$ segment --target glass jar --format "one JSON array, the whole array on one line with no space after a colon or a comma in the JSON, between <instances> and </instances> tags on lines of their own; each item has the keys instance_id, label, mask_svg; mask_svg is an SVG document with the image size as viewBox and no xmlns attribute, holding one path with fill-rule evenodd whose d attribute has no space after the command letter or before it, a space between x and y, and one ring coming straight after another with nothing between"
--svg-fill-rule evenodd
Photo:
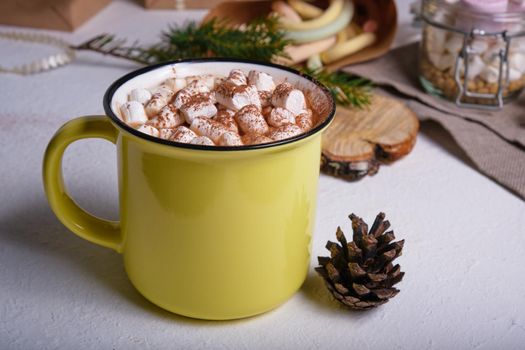
<instances>
[{"instance_id":1,"label":"glass jar","mask_svg":"<svg viewBox=\"0 0 525 350\"><path fill-rule=\"evenodd\" d=\"M423 31L420 49L419 74L423 88L429 93L455 101L458 106L488 109L500 109L506 101L518 96L525 86L525 6L521 0L424 0L422 7Z\"/></svg>"}]
</instances>

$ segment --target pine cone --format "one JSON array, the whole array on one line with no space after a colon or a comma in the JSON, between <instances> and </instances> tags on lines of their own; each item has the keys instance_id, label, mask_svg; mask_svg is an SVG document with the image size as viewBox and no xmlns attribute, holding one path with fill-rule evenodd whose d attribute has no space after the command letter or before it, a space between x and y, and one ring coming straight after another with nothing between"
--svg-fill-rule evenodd
<instances>
[{"instance_id":1,"label":"pine cone","mask_svg":"<svg viewBox=\"0 0 525 350\"><path fill-rule=\"evenodd\" d=\"M353 241L349 243L339 226L335 235L340 244L328 241L326 247L331 252L331 257L317 257L321 266L314 268L323 278L327 287L335 298L343 304L354 309L369 309L385 303L400 291L392 286L401 281L404 275L399 265L393 265L392 261L402 254L404 240L393 242L395 238L393 231L384 232L390 227L389 221L385 221L385 213L379 213L376 218L372 227L368 233L368 225L360 218L353 214L348 217L352 220Z\"/></svg>"}]
</instances>

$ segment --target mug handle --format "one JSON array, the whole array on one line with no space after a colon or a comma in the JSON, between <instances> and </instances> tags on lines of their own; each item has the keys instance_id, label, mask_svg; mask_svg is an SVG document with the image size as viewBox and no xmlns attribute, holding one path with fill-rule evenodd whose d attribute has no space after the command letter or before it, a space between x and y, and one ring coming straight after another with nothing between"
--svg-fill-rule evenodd
<instances>
[{"instance_id":1,"label":"mug handle","mask_svg":"<svg viewBox=\"0 0 525 350\"><path fill-rule=\"evenodd\" d=\"M57 217L66 227L79 236L89 241L115 250L120 253L122 248L122 241L119 221L109 221L91 215L78 206L68 193L64 184L62 170L62 160L64 152L68 145L77 140L88 138L101 138L116 144L118 132L106 116L85 116L67 122L58 130L49 143L44 155L43 168L43 178L45 193L52 209Z\"/></svg>"}]
</instances>

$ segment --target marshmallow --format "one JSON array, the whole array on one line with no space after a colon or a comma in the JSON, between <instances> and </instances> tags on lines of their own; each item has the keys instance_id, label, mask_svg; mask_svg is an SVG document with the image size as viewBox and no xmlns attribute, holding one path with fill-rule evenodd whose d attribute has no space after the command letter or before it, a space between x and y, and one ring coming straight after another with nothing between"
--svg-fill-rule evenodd
<instances>
[{"instance_id":1,"label":"marshmallow","mask_svg":"<svg viewBox=\"0 0 525 350\"><path fill-rule=\"evenodd\" d=\"M477 54L481 54L487 51L489 47L489 45L487 42L487 40L481 39L476 39L471 42L469 46L471 50L471 53Z\"/></svg>"},{"instance_id":2,"label":"marshmallow","mask_svg":"<svg viewBox=\"0 0 525 350\"><path fill-rule=\"evenodd\" d=\"M449 10L446 8L437 7L435 12L433 15L433 19L439 23L450 23L450 17Z\"/></svg>"},{"instance_id":3,"label":"marshmallow","mask_svg":"<svg viewBox=\"0 0 525 350\"><path fill-rule=\"evenodd\" d=\"M174 104L176 108L180 109L183 105L189 102L193 96L200 94L205 94L210 92L210 90L204 82L199 80L193 80L184 88L179 91L175 97L173 104ZM215 98L210 96L210 98Z\"/></svg>"},{"instance_id":4,"label":"marshmallow","mask_svg":"<svg viewBox=\"0 0 525 350\"><path fill-rule=\"evenodd\" d=\"M157 130L159 130L159 137L163 139L169 140L173 135L175 133L175 129L167 128L162 128Z\"/></svg>"},{"instance_id":5,"label":"marshmallow","mask_svg":"<svg viewBox=\"0 0 525 350\"><path fill-rule=\"evenodd\" d=\"M217 143L220 137L223 133L228 132L228 129L223 125L213 120L207 118L197 117L193 119L193 120L189 128L196 133L202 136L206 136L212 140L213 142Z\"/></svg>"},{"instance_id":6,"label":"marshmallow","mask_svg":"<svg viewBox=\"0 0 525 350\"><path fill-rule=\"evenodd\" d=\"M499 60L494 60L490 65L486 66L484 70L481 75L484 80L489 83L497 83L499 79ZM512 65L510 65L508 73L508 80L513 81L518 80L522 78L522 74L519 70L512 68ZM502 72L503 76L502 82L505 82L505 77L507 66L508 65L504 63Z\"/></svg>"},{"instance_id":7,"label":"marshmallow","mask_svg":"<svg viewBox=\"0 0 525 350\"><path fill-rule=\"evenodd\" d=\"M152 126L150 125L144 124L137 129L137 130L143 133L150 135L150 136L159 137L159 130Z\"/></svg>"},{"instance_id":8,"label":"marshmallow","mask_svg":"<svg viewBox=\"0 0 525 350\"><path fill-rule=\"evenodd\" d=\"M450 53L454 55L458 55L462 48L464 43L464 39L462 35L455 34L451 38L447 40L444 47L448 53ZM489 44L486 39L476 39L469 42L468 45L471 54L482 54L489 49Z\"/></svg>"},{"instance_id":9,"label":"marshmallow","mask_svg":"<svg viewBox=\"0 0 525 350\"><path fill-rule=\"evenodd\" d=\"M126 123L134 127L141 125L148 121L148 118L145 111L144 106L140 102L136 101L129 101L120 106L120 110L122 118Z\"/></svg>"},{"instance_id":10,"label":"marshmallow","mask_svg":"<svg viewBox=\"0 0 525 350\"><path fill-rule=\"evenodd\" d=\"M152 97L146 106L146 112L149 117L152 117L160 112L160 110L170 102L175 93L165 85L163 85L156 89L153 94Z\"/></svg>"},{"instance_id":11,"label":"marshmallow","mask_svg":"<svg viewBox=\"0 0 525 350\"><path fill-rule=\"evenodd\" d=\"M269 106L271 106L271 101L272 93L268 91L258 91L260 101L263 108Z\"/></svg>"},{"instance_id":12,"label":"marshmallow","mask_svg":"<svg viewBox=\"0 0 525 350\"><path fill-rule=\"evenodd\" d=\"M162 108L168 104L169 100L162 98L155 97L155 95L153 95L153 96L146 105L145 108L146 114L147 112L148 117L152 117L158 114Z\"/></svg>"},{"instance_id":13,"label":"marshmallow","mask_svg":"<svg viewBox=\"0 0 525 350\"><path fill-rule=\"evenodd\" d=\"M169 78L166 80L165 80L163 84L170 88L172 91L177 92L187 86L187 82L185 78L180 78L174 77L176 78Z\"/></svg>"},{"instance_id":14,"label":"marshmallow","mask_svg":"<svg viewBox=\"0 0 525 350\"><path fill-rule=\"evenodd\" d=\"M233 69L235 70L231 70L227 79L230 82L237 86L246 85L247 85L247 79L242 70L238 69Z\"/></svg>"},{"instance_id":15,"label":"marshmallow","mask_svg":"<svg viewBox=\"0 0 525 350\"><path fill-rule=\"evenodd\" d=\"M303 131L299 126L298 126L294 124L288 124L281 127L272 130L268 135L270 138L276 141L290 138L298 135L304 132Z\"/></svg>"},{"instance_id":16,"label":"marshmallow","mask_svg":"<svg viewBox=\"0 0 525 350\"><path fill-rule=\"evenodd\" d=\"M200 96L204 96L208 99L214 104L216 104L217 103L216 96L214 91L212 91L208 93L202 93L198 95Z\"/></svg>"},{"instance_id":17,"label":"marshmallow","mask_svg":"<svg viewBox=\"0 0 525 350\"><path fill-rule=\"evenodd\" d=\"M197 135L191 130L184 126L180 126L173 130L174 131L169 140L177 142L186 143L190 143Z\"/></svg>"},{"instance_id":18,"label":"marshmallow","mask_svg":"<svg viewBox=\"0 0 525 350\"><path fill-rule=\"evenodd\" d=\"M181 106L180 110L184 116L188 124L191 124L195 117L202 117L211 118L217 114L217 109L214 104L212 100L206 96L200 94L193 96L185 105Z\"/></svg>"},{"instance_id":19,"label":"marshmallow","mask_svg":"<svg viewBox=\"0 0 525 350\"><path fill-rule=\"evenodd\" d=\"M264 134L268 132L269 128L267 123L260 111L255 105L247 105L237 112L235 119L241 130L245 133L249 133Z\"/></svg>"},{"instance_id":20,"label":"marshmallow","mask_svg":"<svg viewBox=\"0 0 525 350\"><path fill-rule=\"evenodd\" d=\"M244 145L260 144L273 142L273 140L266 136L258 134L244 134L241 139Z\"/></svg>"},{"instance_id":21,"label":"marshmallow","mask_svg":"<svg viewBox=\"0 0 525 350\"><path fill-rule=\"evenodd\" d=\"M279 107L287 109L295 115L299 114L305 110L306 110L306 104L304 94L299 90L294 88L290 83L285 82L278 85L273 92L271 102L274 107Z\"/></svg>"},{"instance_id":22,"label":"marshmallow","mask_svg":"<svg viewBox=\"0 0 525 350\"><path fill-rule=\"evenodd\" d=\"M510 53L508 60L509 60L510 68L514 69L521 73L525 73L525 54L521 53L512 53L511 55Z\"/></svg>"},{"instance_id":23,"label":"marshmallow","mask_svg":"<svg viewBox=\"0 0 525 350\"><path fill-rule=\"evenodd\" d=\"M443 52L446 46L446 38L447 32L444 30L430 26L427 26L425 30L425 42L426 48L428 52Z\"/></svg>"},{"instance_id":24,"label":"marshmallow","mask_svg":"<svg viewBox=\"0 0 525 350\"><path fill-rule=\"evenodd\" d=\"M485 63L481 58L479 55L474 55L469 57L468 72L467 78L470 79L474 79L482 72L485 67ZM464 73L464 67L461 67L461 72Z\"/></svg>"},{"instance_id":25,"label":"marshmallow","mask_svg":"<svg viewBox=\"0 0 525 350\"><path fill-rule=\"evenodd\" d=\"M188 103L191 98L194 94L189 90L187 90L183 88L177 94L174 99L173 104L176 108L180 109L184 104Z\"/></svg>"},{"instance_id":26,"label":"marshmallow","mask_svg":"<svg viewBox=\"0 0 525 350\"><path fill-rule=\"evenodd\" d=\"M228 79L225 77L221 76L219 77L215 77L214 86L213 88L215 89L226 81Z\"/></svg>"},{"instance_id":27,"label":"marshmallow","mask_svg":"<svg viewBox=\"0 0 525 350\"><path fill-rule=\"evenodd\" d=\"M525 53L525 38L523 37L516 37L511 40L510 48L510 52L513 53Z\"/></svg>"},{"instance_id":28,"label":"marshmallow","mask_svg":"<svg viewBox=\"0 0 525 350\"><path fill-rule=\"evenodd\" d=\"M509 81L511 81L520 80L522 77L522 72L519 71L519 70L511 68L509 68Z\"/></svg>"},{"instance_id":29,"label":"marshmallow","mask_svg":"<svg viewBox=\"0 0 525 350\"><path fill-rule=\"evenodd\" d=\"M228 117L226 116L234 117L236 113L237 112L227 108L226 108L223 106L219 105L217 115L217 117Z\"/></svg>"},{"instance_id":30,"label":"marshmallow","mask_svg":"<svg viewBox=\"0 0 525 350\"><path fill-rule=\"evenodd\" d=\"M505 44L501 42L497 42L489 47L487 49L482 55L482 57L484 61L489 63L497 59L499 60L500 51L503 50L504 52L505 48Z\"/></svg>"},{"instance_id":31,"label":"marshmallow","mask_svg":"<svg viewBox=\"0 0 525 350\"><path fill-rule=\"evenodd\" d=\"M273 79L269 74L262 72L257 71L252 69L249 73L248 78L248 84L253 85L257 88L258 91L265 91L270 92L274 90L275 89L275 85Z\"/></svg>"},{"instance_id":32,"label":"marshmallow","mask_svg":"<svg viewBox=\"0 0 525 350\"><path fill-rule=\"evenodd\" d=\"M441 61L441 56L443 56L443 54L434 52L427 51L427 57L430 62L435 67L439 69L439 68Z\"/></svg>"},{"instance_id":33,"label":"marshmallow","mask_svg":"<svg viewBox=\"0 0 525 350\"><path fill-rule=\"evenodd\" d=\"M130 93L129 97L129 101L136 101L144 105L151 99L152 95L147 89L141 88L136 88L138 89L133 89Z\"/></svg>"},{"instance_id":34,"label":"marshmallow","mask_svg":"<svg viewBox=\"0 0 525 350\"><path fill-rule=\"evenodd\" d=\"M184 124L185 120L183 116L178 112L174 105L169 104L162 108L158 115L148 121L148 124L154 126L159 129L170 128L174 128L183 124Z\"/></svg>"},{"instance_id":35,"label":"marshmallow","mask_svg":"<svg viewBox=\"0 0 525 350\"><path fill-rule=\"evenodd\" d=\"M210 92L210 88L208 87L206 79L200 79L196 80L193 80L189 82L185 88L193 94L204 93Z\"/></svg>"},{"instance_id":36,"label":"marshmallow","mask_svg":"<svg viewBox=\"0 0 525 350\"><path fill-rule=\"evenodd\" d=\"M239 135L236 133L229 131L227 131L221 135L217 143L221 146L242 146L243 144Z\"/></svg>"},{"instance_id":37,"label":"marshmallow","mask_svg":"<svg viewBox=\"0 0 525 350\"><path fill-rule=\"evenodd\" d=\"M229 81L226 81L217 88L215 95L217 102L226 107L233 110L237 111L247 105L254 105L260 109L261 107L261 103L258 92L255 86L249 85L237 86L233 84Z\"/></svg>"},{"instance_id":38,"label":"marshmallow","mask_svg":"<svg viewBox=\"0 0 525 350\"><path fill-rule=\"evenodd\" d=\"M187 90L183 89L177 95L173 103L176 108L181 109L184 105L189 103L195 100L195 99L204 100L208 100L210 103L215 104L216 102L215 95L216 94L211 92L207 93L200 93L194 94L191 92Z\"/></svg>"},{"instance_id":39,"label":"marshmallow","mask_svg":"<svg viewBox=\"0 0 525 350\"><path fill-rule=\"evenodd\" d=\"M296 125L300 127L303 131L307 131L311 129L313 125L313 117L312 112L311 110L307 110L307 111L296 116L295 119Z\"/></svg>"},{"instance_id":40,"label":"marshmallow","mask_svg":"<svg viewBox=\"0 0 525 350\"><path fill-rule=\"evenodd\" d=\"M227 112L223 111L219 111L217 115L214 118L214 120L220 123L225 126L228 130L237 133L239 133L238 125L235 121L234 117L232 116Z\"/></svg>"},{"instance_id":41,"label":"marshmallow","mask_svg":"<svg viewBox=\"0 0 525 350\"><path fill-rule=\"evenodd\" d=\"M169 99L173 97L175 93L170 87L164 84L149 90L152 90L152 95L158 95L163 97L164 98Z\"/></svg>"},{"instance_id":42,"label":"marshmallow","mask_svg":"<svg viewBox=\"0 0 525 350\"><path fill-rule=\"evenodd\" d=\"M448 69L454 66L455 64L455 57L452 55L448 53L441 54L432 52L428 52L427 55L431 63L438 69L443 71Z\"/></svg>"},{"instance_id":43,"label":"marshmallow","mask_svg":"<svg viewBox=\"0 0 525 350\"><path fill-rule=\"evenodd\" d=\"M283 108L278 107L273 109L267 119L268 124L271 126L275 127L279 127L288 124L294 124L295 122L295 117L293 113Z\"/></svg>"},{"instance_id":44,"label":"marshmallow","mask_svg":"<svg viewBox=\"0 0 525 350\"><path fill-rule=\"evenodd\" d=\"M198 136L189 142L192 144L198 145L202 145L213 146L215 145L213 141L209 138L205 136Z\"/></svg>"},{"instance_id":45,"label":"marshmallow","mask_svg":"<svg viewBox=\"0 0 525 350\"><path fill-rule=\"evenodd\" d=\"M459 35L453 35L445 42L444 47L444 49L449 53L455 55L457 55L462 48L463 46L464 41L463 36ZM430 52L434 52L438 53L442 51L432 51Z\"/></svg>"},{"instance_id":46,"label":"marshmallow","mask_svg":"<svg viewBox=\"0 0 525 350\"><path fill-rule=\"evenodd\" d=\"M190 84L195 81L197 81L200 85L204 85L210 90L214 89L215 85L215 78L213 75L209 74L204 74L206 75L202 75L190 76L186 77L186 81L189 85ZM201 91L204 92L206 91Z\"/></svg>"},{"instance_id":47,"label":"marshmallow","mask_svg":"<svg viewBox=\"0 0 525 350\"><path fill-rule=\"evenodd\" d=\"M499 68L498 68L493 65L487 65L483 70L480 75L480 77L484 80L489 83L497 83L499 78Z\"/></svg>"}]
</instances>

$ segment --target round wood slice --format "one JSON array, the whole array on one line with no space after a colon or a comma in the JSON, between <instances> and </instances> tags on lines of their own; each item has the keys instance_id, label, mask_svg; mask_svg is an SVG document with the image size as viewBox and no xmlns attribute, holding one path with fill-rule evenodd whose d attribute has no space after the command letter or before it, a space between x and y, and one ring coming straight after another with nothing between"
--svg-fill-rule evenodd
<instances>
[{"instance_id":1,"label":"round wood slice","mask_svg":"<svg viewBox=\"0 0 525 350\"><path fill-rule=\"evenodd\" d=\"M381 163L388 163L398 159L411 151L416 141L417 133L419 129L419 122L414 112L395 99L373 94L370 107L364 109L348 108L338 106L335 118L323 135L321 170L325 173L351 180L359 179L366 175L372 175L377 172Z\"/></svg>"}]
</instances>

